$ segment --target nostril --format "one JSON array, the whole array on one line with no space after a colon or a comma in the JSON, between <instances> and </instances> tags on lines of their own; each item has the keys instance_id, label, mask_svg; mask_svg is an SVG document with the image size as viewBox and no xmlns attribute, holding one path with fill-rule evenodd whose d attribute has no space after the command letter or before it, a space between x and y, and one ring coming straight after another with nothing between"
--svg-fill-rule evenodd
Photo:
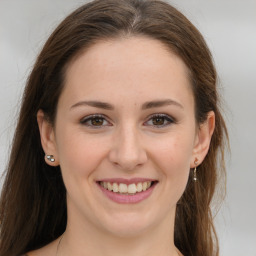
<instances>
[{"instance_id":1,"label":"nostril","mask_svg":"<svg viewBox=\"0 0 256 256\"><path fill-rule=\"evenodd\" d=\"M138 141L133 138L132 137L129 141L126 137L125 142L121 139L118 140L117 144L114 144L109 153L108 158L113 165L116 166L125 171L129 171L133 170L137 167L144 165L147 161L147 155L145 151L142 147L138 145Z\"/></svg>"}]
</instances>

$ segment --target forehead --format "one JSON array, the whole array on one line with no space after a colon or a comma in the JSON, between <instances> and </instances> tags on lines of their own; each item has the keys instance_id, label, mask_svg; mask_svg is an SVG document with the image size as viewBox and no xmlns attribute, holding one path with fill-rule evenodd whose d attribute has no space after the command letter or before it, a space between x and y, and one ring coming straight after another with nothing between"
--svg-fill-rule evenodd
<instances>
[{"instance_id":1,"label":"forehead","mask_svg":"<svg viewBox=\"0 0 256 256\"><path fill-rule=\"evenodd\" d=\"M192 97L192 92L187 68L183 61L162 43L160 41L143 37L132 37L130 38L122 38L99 42L87 49L76 58L68 67L66 73L65 85L63 94L68 93L70 100L77 100L81 98L93 97L98 100L109 98L112 101L121 97L126 98L130 96L135 102L141 97L147 100L151 100L155 98L162 98L167 96L179 98Z\"/></svg>"}]
</instances>

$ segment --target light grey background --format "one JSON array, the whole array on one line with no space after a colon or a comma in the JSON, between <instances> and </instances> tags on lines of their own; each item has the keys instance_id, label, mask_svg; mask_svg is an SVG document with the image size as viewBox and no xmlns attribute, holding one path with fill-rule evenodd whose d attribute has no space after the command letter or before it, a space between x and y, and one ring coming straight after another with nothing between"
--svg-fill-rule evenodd
<instances>
[{"instance_id":1,"label":"light grey background","mask_svg":"<svg viewBox=\"0 0 256 256\"><path fill-rule=\"evenodd\" d=\"M256 172L255 168L256 150L256 76L256 0L175 0L171 2L181 10L199 29L206 39L213 54L220 78L222 90L221 92L226 101L226 115L230 136L232 154L227 163L228 170L227 197L216 220L218 234L220 239L221 251L221 256L256 256ZM22 92L29 72L41 47L56 25L72 10L84 2L76 0L0 0L0 174L2 174L8 157L8 153L13 133Z\"/></svg>"}]
</instances>

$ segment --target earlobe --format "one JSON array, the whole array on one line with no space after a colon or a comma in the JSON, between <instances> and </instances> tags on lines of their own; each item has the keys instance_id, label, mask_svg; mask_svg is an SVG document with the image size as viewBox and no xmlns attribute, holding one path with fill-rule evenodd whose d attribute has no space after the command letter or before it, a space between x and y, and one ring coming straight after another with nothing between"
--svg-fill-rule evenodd
<instances>
[{"instance_id":1,"label":"earlobe","mask_svg":"<svg viewBox=\"0 0 256 256\"><path fill-rule=\"evenodd\" d=\"M41 142L43 149L45 153L45 159L46 163L52 166L57 166L58 164L58 158L57 154L55 138L54 131L52 124L47 120L43 111L40 109L37 113L37 121L40 133Z\"/></svg>"},{"instance_id":2,"label":"earlobe","mask_svg":"<svg viewBox=\"0 0 256 256\"><path fill-rule=\"evenodd\" d=\"M212 135L214 131L215 125L215 115L213 111L210 111L207 116L207 118L204 123L200 124L199 128L198 129L196 142L193 151L193 156L191 160L191 168L194 168L195 166L194 162L196 157L198 160L198 165L200 165L203 161L207 154L209 149Z\"/></svg>"}]
</instances>

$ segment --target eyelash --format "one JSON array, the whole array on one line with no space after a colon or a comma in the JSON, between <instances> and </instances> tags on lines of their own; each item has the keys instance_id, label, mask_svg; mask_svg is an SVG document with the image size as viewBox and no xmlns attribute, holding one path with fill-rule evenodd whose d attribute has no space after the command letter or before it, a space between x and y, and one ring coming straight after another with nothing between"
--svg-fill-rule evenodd
<instances>
[{"instance_id":1,"label":"eyelash","mask_svg":"<svg viewBox=\"0 0 256 256\"><path fill-rule=\"evenodd\" d=\"M158 118L164 119L164 124L160 125L155 125L153 124L149 125L155 128L163 128L168 126L174 123L176 123L176 121L174 120L175 119L166 114L153 114L153 116L152 114L144 124L150 121L151 120Z\"/></svg>"},{"instance_id":2,"label":"eyelash","mask_svg":"<svg viewBox=\"0 0 256 256\"><path fill-rule=\"evenodd\" d=\"M108 126L112 126L112 125L107 119L104 115L100 114L92 114L94 115L90 115L84 118L80 121L81 124L89 127L93 129L99 129L103 127ZM163 119L164 123L165 124L158 125L154 125L153 123L149 125L155 128L161 128L166 127L174 123L176 123L175 119L166 114L154 114L150 116L149 117L146 122L143 123L143 125L150 121L151 121L155 118L156 119ZM98 119L100 119L103 123L102 125L97 125L99 126L92 124L93 119L95 121ZM104 125L104 122L108 122L108 123L106 126L106 124ZM88 124L88 122L91 122L91 124Z\"/></svg>"},{"instance_id":3,"label":"eyelash","mask_svg":"<svg viewBox=\"0 0 256 256\"><path fill-rule=\"evenodd\" d=\"M86 126L90 127L94 129L100 129L101 127L110 126L111 126L110 122L108 121L107 120L105 116L101 114L92 114L94 115L90 115L84 118L80 121L80 123ZM99 126L91 124L86 124L90 121L97 120L95 119L100 119L104 121L102 122L108 122L108 125L99 125Z\"/></svg>"}]
</instances>

